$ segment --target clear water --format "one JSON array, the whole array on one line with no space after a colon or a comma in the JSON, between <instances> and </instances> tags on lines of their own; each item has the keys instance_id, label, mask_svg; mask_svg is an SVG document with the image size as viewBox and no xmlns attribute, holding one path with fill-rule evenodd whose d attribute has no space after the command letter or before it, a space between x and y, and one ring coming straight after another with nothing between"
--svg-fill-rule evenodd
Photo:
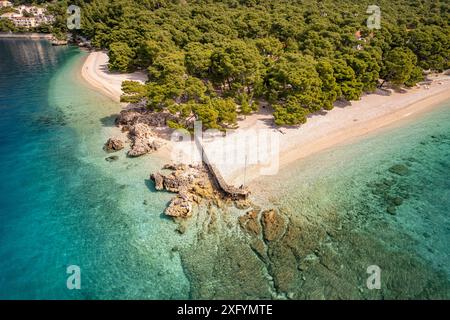
<instances>
[{"instance_id":1,"label":"clear water","mask_svg":"<svg viewBox=\"0 0 450 320\"><path fill-rule=\"evenodd\" d=\"M307 298L345 298L450 297L450 104L446 103L427 114L365 138L357 142L315 155L282 170L277 176L262 178L254 182L254 201L263 208L278 208L288 215L295 236L268 246L270 263L263 264L248 245L248 239L238 227L237 218L242 212L231 208L202 210L188 222L188 231L180 236L174 222L164 217L163 212L172 195L155 191L148 175L162 166L163 160L153 155L131 160L125 157L125 151L118 152L119 160L109 163L101 147L108 137L117 133L112 120L121 107L88 87L80 80L79 70L86 54L75 47L52 47L45 41L0 40L0 297L4 299L114 299L237 298L270 298L275 291L280 297ZM366 266L377 263L382 269L386 287L374 293L365 290ZM68 290L66 268L73 264L81 267L81 290ZM402 196L403 202L393 215L386 212L390 197ZM402 177L388 171L395 163L408 166L408 174ZM322 262L305 269L298 264L316 260ZM383 186L385 179L393 182Z\"/></svg>"},{"instance_id":2,"label":"clear water","mask_svg":"<svg viewBox=\"0 0 450 320\"><path fill-rule=\"evenodd\" d=\"M131 161L121 152L119 160L113 163L106 162L102 145L113 129L113 115L120 110L120 106L81 84L79 70L85 54L76 48L52 47L48 42L21 40L0 40L0 107L2 111L0 118L1 141L0 172L2 179L0 186L0 298L52 299L137 298L186 298L189 288L177 255L169 250L179 242L172 221L160 217L171 195L155 192L147 180L151 171L161 165L157 157ZM81 269L82 290L68 290L66 286L66 267L77 264Z\"/></svg>"}]
</instances>

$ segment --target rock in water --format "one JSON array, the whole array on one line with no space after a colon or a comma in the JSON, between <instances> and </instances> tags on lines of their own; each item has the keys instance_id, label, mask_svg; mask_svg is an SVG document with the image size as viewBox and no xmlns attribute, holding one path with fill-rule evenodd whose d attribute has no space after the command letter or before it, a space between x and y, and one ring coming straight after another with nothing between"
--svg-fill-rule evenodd
<instances>
[{"instance_id":1,"label":"rock in water","mask_svg":"<svg viewBox=\"0 0 450 320\"><path fill-rule=\"evenodd\" d=\"M176 217L186 218L191 216L192 214L192 205L186 193L180 192L171 202L168 207L165 211L165 214L169 216Z\"/></svg>"},{"instance_id":2,"label":"rock in water","mask_svg":"<svg viewBox=\"0 0 450 320\"><path fill-rule=\"evenodd\" d=\"M112 162L118 160L119 157L117 156L111 156L104 159L107 160L105 161Z\"/></svg>"},{"instance_id":3,"label":"rock in water","mask_svg":"<svg viewBox=\"0 0 450 320\"><path fill-rule=\"evenodd\" d=\"M256 235L260 234L261 230L261 226L258 220L258 218L259 210L250 210L244 215L239 217L239 223L242 229L243 229L249 233L249 234Z\"/></svg>"},{"instance_id":4,"label":"rock in water","mask_svg":"<svg viewBox=\"0 0 450 320\"><path fill-rule=\"evenodd\" d=\"M165 214L174 217L186 218L192 216L193 203L200 203L204 199L208 201L213 201L216 203L220 201L220 192L215 190L210 179L208 169L201 165L199 166L191 165L187 166L183 164L174 164L164 166L165 170L173 170L170 174L154 173L149 176L155 183L156 190L166 190L170 192L179 193L171 202L168 208L166 209Z\"/></svg>"},{"instance_id":5,"label":"rock in water","mask_svg":"<svg viewBox=\"0 0 450 320\"><path fill-rule=\"evenodd\" d=\"M388 169L390 170L389 171L398 175L403 176L407 175L409 173L409 169L406 165L402 164L397 164Z\"/></svg>"},{"instance_id":6,"label":"rock in water","mask_svg":"<svg viewBox=\"0 0 450 320\"><path fill-rule=\"evenodd\" d=\"M124 148L124 143L120 139L114 138L109 138L105 144L104 146L104 150L108 152L113 152L118 151Z\"/></svg>"},{"instance_id":7,"label":"rock in water","mask_svg":"<svg viewBox=\"0 0 450 320\"><path fill-rule=\"evenodd\" d=\"M152 150L148 143L145 142L141 140L134 142L131 149L128 151L127 155L131 157L138 157L144 155L148 153Z\"/></svg>"},{"instance_id":8,"label":"rock in water","mask_svg":"<svg viewBox=\"0 0 450 320\"><path fill-rule=\"evenodd\" d=\"M280 239L284 233L285 227L285 221L282 215L277 212L278 211L271 209L273 210L267 210L262 213L262 219L263 231L264 239L268 241L272 241Z\"/></svg>"},{"instance_id":9,"label":"rock in water","mask_svg":"<svg viewBox=\"0 0 450 320\"><path fill-rule=\"evenodd\" d=\"M391 207L390 205L387 209L387 212L392 215L395 215L396 213L396 208L393 204Z\"/></svg>"},{"instance_id":10,"label":"rock in water","mask_svg":"<svg viewBox=\"0 0 450 320\"><path fill-rule=\"evenodd\" d=\"M150 178L155 182L155 189L160 191L164 189L164 176L159 173L154 173L156 174L151 174Z\"/></svg>"}]
</instances>

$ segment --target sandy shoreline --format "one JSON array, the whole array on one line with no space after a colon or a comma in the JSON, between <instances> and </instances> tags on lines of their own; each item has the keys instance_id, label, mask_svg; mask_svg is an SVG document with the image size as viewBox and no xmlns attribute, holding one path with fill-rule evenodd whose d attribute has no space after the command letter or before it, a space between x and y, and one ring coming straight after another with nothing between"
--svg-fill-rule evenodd
<instances>
[{"instance_id":1,"label":"sandy shoreline","mask_svg":"<svg viewBox=\"0 0 450 320\"><path fill-rule=\"evenodd\" d=\"M286 127L278 128L274 126L270 110L261 108L260 112L251 115L239 121L239 130L270 130L279 140L279 146L278 168L281 168L297 160L341 144L349 143L354 140L385 127L393 125L418 115L445 101L450 99L450 77L441 75L430 75L428 84L410 89L402 93L393 92L389 95L382 91L365 95L358 101L353 101L344 106L337 105L333 110L319 113L309 116L307 123L298 127ZM120 74L110 73L107 68L108 57L105 52L92 52L87 58L82 68L82 76L88 83L116 101L120 100L122 80L132 80L144 82L147 78L144 72L138 72L131 74ZM227 183L242 185L245 163L230 161L226 163L217 164ZM247 182L261 175L260 168L268 165L259 163L254 165L248 164L245 173ZM251 151L241 149L238 145L236 150L227 151L239 153L241 158ZM170 152L166 150L165 155L169 156Z\"/></svg>"},{"instance_id":2,"label":"sandy shoreline","mask_svg":"<svg viewBox=\"0 0 450 320\"><path fill-rule=\"evenodd\" d=\"M450 77L439 76L425 90L425 86L412 88L405 93L393 93L389 96L374 94L365 95L360 101L353 101L350 105L343 107L336 107L332 110L322 114L311 115L307 123L297 128L281 128L282 133L278 131L280 144L279 169L283 168L295 161L340 145L351 143L370 134L376 134L377 131L397 125L401 125L405 121L411 120L430 110L444 102L450 100ZM245 128L245 122L250 122L249 128L267 128L267 115L250 116L244 123ZM240 167L227 174L228 181L238 184L242 183L244 168ZM246 173L247 181L257 178L260 174L261 165L247 167Z\"/></svg>"},{"instance_id":3,"label":"sandy shoreline","mask_svg":"<svg viewBox=\"0 0 450 320\"><path fill-rule=\"evenodd\" d=\"M81 74L83 79L95 88L100 90L104 94L116 101L119 102L122 94L121 85L123 81L128 80L138 81L144 83L147 79L147 75L143 72L137 72L124 74L120 73L113 73L108 70L108 61L109 59L105 51L98 51L96 52L91 52L86 59L82 67Z\"/></svg>"}]
</instances>

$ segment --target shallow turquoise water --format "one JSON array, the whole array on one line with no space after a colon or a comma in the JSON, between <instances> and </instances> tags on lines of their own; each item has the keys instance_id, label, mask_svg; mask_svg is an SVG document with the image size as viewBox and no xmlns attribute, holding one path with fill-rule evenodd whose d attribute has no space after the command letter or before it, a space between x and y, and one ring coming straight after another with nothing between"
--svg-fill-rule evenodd
<instances>
[{"instance_id":1,"label":"shallow turquoise water","mask_svg":"<svg viewBox=\"0 0 450 320\"><path fill-rule=\"evenodd\" d=\"M327 211L335 211L346 217L345 223L353 224L356 230L361 223L367 231L378 234L378 238L384 241L386 247L410 254L422 260L432 269L445 272L450 281L450 100L425 114L406 120L394 127L383 129L358 141L329 150L300 161L284 169L275 177L268 177L261 179L259 188L263 190L259 200L269 205L275 204L314 219L318 212ZM397 207L395 215L388 214L387 209L395 197L401 197L403 202ZM398 164L408 167L408 173L403 176L390 172L389 168ZM396 242L396 238L409 240ZM381 265L386 261L381 260L377 263Z\"/></svg>"}]
</instances>

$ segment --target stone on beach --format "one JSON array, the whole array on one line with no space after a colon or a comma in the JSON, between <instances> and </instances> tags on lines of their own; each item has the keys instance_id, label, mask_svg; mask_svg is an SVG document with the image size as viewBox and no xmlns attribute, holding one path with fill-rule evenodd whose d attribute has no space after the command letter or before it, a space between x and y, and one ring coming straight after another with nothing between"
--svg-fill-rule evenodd
<instances>
[{"instance_id":1,"label":"stone on beach","mask_svg":"<svg viewBox=\"0 0 450 320\"><path fill-rule=\"evenodd\" d=\"M157 151L161 147L161 143L154 139L155 135L152 130L148 125L142 123L138 123L131 127L129 131L129 135L132 141L131 149L126 153L131 157L137 157L148 153L152 151Z\"/></svg>"}]
</instances>

